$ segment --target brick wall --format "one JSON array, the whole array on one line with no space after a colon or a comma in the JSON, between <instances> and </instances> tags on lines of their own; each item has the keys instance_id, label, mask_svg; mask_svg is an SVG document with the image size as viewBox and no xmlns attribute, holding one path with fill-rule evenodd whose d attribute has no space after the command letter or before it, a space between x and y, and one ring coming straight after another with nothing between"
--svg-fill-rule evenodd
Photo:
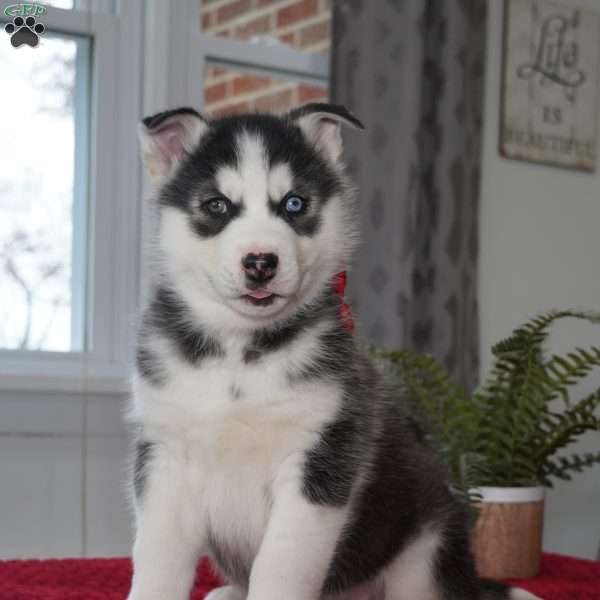
<instances>
[{"instance_id":1,"label":"brick wall","mask_svg":"<svg viewBox=\"0 0 600 600\"><path fill-rule=\"evenodd\" d=\"M243 40L259 37L275 39L307 52L329 52L329 47L332 0L198 0L201 4L202 29L206 33ZM324 88L276 78L213 67L208 67L204 77L204 112L212 116L251 110L270 111L282 111L296 105L311 101L326 101L328 93Z\"/></svg>"}]
</instances>

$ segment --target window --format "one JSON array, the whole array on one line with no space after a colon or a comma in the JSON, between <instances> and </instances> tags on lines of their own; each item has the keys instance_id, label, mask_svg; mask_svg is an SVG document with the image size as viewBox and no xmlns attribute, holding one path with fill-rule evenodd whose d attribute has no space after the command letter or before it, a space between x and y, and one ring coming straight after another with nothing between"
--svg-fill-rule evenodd
<instances>
[{"instance_id":1,"label":"window","mask_svg":"<svg viewBox=\"0 0 600 600\"><path fill-rule=\"evenodd\" d=\"M85 274L87 227L86 219L87 205L90 45L88 38L47 33L41 46L33 51L18 52L8 43L0 44L0 55L5 93L0 95L0 114L5 115L3 126L3 142L0 146L0 210L2 217L0 224L0 348L32 350L79 351L84 345Z\"/></svg>"},{"instance_id":2,"label":"window","mask_svg":"<svg viewBox=\"0 0 600 600\"><path fill-rule=\"evenodd\" d=\"M101 13L103 12L112 14L116 12L115 0L47 0L41 5L48 7L52 7L64 9L69 9L84 10L92 12Z\"/></svg>"},{"instance_id":3,"label":"window","mask_svg":"<svg viewBox=\"0 0 600 600\"><path fill-rule=\"evenodd\" d=\"M115 3L111 0L52 0L37 4L36 20L45 26L37 45L13 47L10 36L1 31L0 48L3 81L0 109L3 118L0 151L0 371L0 389L92 390L105 391L127 388L134 308L137 300L139 229L139 175L136 130L141 114L142 35L143 11L142 0ZM0 0L0 29L16 17L24 5Z\"/></svg>"},{"instance_id":4,"label":"window","mask_svg":"<svg viewBox=\"0 0 600 600\"><path fill-rule=\"evenodd\" d=\"M260 0L253 2L234 0L199 0L201 4L202 32L237 40L251 41L278 42L289 45L305 52L321 52L327 54L330 46L331 0L266 0Z\"/></svg>"},{"instance_id":5,"label":"window","mask_svg":"<svg viewBox=\"0 0 600 600\"><path fill-rule=\"evenodd\" d=\"M213 116L250 110L282 112L300 104L311 101L326 101L328 97L328 57L330 41L331 0L196 0L200 6L201 33L197 40L198 53L203 63L203 106L206 113Z\"/></svg>"},{"instance_id":6,"label":"window","mask_svg":"<svg viewBox=\"0 0 600 600\"><path fill-rule=\"evenodd\" d=\"M213 67L208 62L204 77L204 112L207 116L216 117L227 114L238 113L252 111L281 112L297 105L312 101L326 101L329 93L325 84L318 85L298 82L289 78L266 75L255 75L251 73L236 71L232 69Z\"/></svg>"}]
</instances>

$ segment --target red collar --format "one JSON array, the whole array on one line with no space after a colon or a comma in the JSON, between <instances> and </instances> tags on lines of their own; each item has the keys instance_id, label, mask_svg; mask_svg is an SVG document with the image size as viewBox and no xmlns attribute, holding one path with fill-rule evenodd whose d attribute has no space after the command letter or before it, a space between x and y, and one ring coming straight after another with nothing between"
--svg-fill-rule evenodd
<instances>
[{"instance_id":1,"label":"red collar","mask_svg":"<svg viewBox=\"0 0 600 600\"><path fill-rule=\"evenodd\" d=\"M354 324L350 306L345 302L344 297L347 281L346 271L343 271L336 274L333 283L335 292L341 297L342 301L340 308L340 318L345 329L351 332L354 328Z\"/></svg>"}]
</instances>

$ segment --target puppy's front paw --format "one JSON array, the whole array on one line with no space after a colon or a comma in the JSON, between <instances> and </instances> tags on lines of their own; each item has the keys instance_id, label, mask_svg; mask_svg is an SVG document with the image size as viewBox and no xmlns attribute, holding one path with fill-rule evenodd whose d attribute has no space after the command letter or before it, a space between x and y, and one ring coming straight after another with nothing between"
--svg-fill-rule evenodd
<instances>
[{"instance_id":1,"label":"puppy's front paw","mask_svg":"<svg viewBox=\"0 0 600 600\"><path fill-rule=\"evenodd\" d=\"M205 600L246 600L246 596L243 590L236 586L225 586L216 589L209 593L205 598Z\"/></svg>"}]
</instances>

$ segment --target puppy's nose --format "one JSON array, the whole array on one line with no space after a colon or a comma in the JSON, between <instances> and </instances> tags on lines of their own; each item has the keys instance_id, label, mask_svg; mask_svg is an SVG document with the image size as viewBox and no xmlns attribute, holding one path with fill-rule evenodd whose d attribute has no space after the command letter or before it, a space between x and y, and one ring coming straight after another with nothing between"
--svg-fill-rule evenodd
<instances>
[{"instance_id":1,"label":"puppy's nose","mask_svg":"<svg viewBox=\"0 0 600 600\"><path fill-rule=\"evenodd\" d=\"M273 253L264 253L256 254L250 253L242 258L242 266L246 275L247 279L255 283L265 283L269 281L275 276L278 263L278 256Z\"/></svg>"}]
</instances>

